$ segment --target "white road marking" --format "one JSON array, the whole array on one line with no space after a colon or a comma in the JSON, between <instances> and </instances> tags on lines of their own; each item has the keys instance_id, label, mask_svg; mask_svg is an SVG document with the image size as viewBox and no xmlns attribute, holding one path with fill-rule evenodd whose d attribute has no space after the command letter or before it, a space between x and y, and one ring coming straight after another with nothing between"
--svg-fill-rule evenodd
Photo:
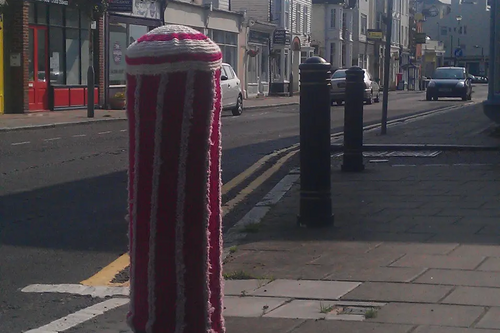
<instances>
[{"instance_id":1,"label":"white road marking","mask_svg":"<svg viewBox=\"0 0 500 333\"><path fill-rule=\"evenodd\" d=\"M122 129L124 130L120 130L120 132L127 132L127 129Z\"/></svg>"},{"instance_id":2,"label":"white road marking","mask_svg":"<svg viewBox=\"0 0 500 333\"><path fill-rule=\"evenodd\" d=\"M112 287L100 286L94 287L77 284L34 284L26 287L21 290L22 292L29 293L63 293L86 296L90 296L96 298L103 298L117 296L129 296L129 287Z\"/></svg>"},{"instance_id":3,"label":"white road marking","mask_svg":"<svg viewBox=\"0 0 500 333\"><path fill-rule=\"evenodd\" d=\"M30 141L25 141L27 142L23 142L13 143L10 145L15 146L21 145L30 144Z\"/></svg>"},{"instance_id":4,"label":"white road marking","mask_svg":"<svg viewBox=\"0 0 500 333\"><path fill-rule=\"evenodd\" d=\"M27 331L24 333L56 333L63 332L69 329L92 319L109 311L129 303L129 298L113 298L86 308L54 321L39 328Z\"/></svg>"},{"instance_id":5,"label":"white road marking","mask_svg":"<svg viewBox=\"0 0 500 333\"><path fill-rule=\"evenodd\" d=\"M106 132L102 132L98 133L98 135L102 135L111 133L111 131L104 131Z\"/></svg>"},{"instance_id":6,"label":"white road marking","mask_svg":"<svg viewBox=\"0 0 500 333\"><path fill-rule=\"evenodd\" d=\"M80 134L79 135L75 135L71 136L76 138L77 137L84 137L87 135L85 134Z\"/></svg>"},{"instance_id":7,"label":"white road marking","mask_svg":"<svg viewBox=\"0 0 500 333\"><path fill-rule=\"evenodd\" d=\"M59 140L62 138L60 137L56 137L54 138L44 139L45 142L46 140L46 142Z\"/></svg>"}]
</instances>

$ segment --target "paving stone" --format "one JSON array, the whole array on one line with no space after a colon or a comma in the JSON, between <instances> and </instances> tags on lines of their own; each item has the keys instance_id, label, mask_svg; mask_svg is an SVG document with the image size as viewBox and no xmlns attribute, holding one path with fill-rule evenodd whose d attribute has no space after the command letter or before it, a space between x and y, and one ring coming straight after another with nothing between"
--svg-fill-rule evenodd
<instances>
[{"instance_id":1,"label":"paving stone","mask_svg":"<svg viewBox=\"0 0 500 333\"><path fill-rule=\"evenodd\" d=\"M481 271L485 271L500 272L500 258L487 258L486 261L481 264L477 270Z\"/></svg>"},{"instance_id":2,"label":"paving stone","mask_svg":"<svg viewBox=\"0 0 500 333\"><path fill-rule=\"evenodd\" d=\"M228 296L224 296L224 316L233 317L259 317L273 310L289 301L289 299L285 298L263 297L246 297Z\"/></svg>"},{"instance_id":3,"label":"paving stone","mask_svg":"<svg viewBox=\"0 0 500 333\"><path fill-rule=\"evenodd\" d=\"M437 213L437 216L452 216L473 217L500 217L500 210L498 209L444 209Z\"/></svg>"},{"instance_id":4,"label":"paving stone","mask_svg":"<svg viewBox=\"0 0 500 333\"><path fill-rule=\"evenodd\" d=\"M278 308L273 311L268 312L264 317L271 318L278 318L301 319L324 319L327 314L321 313L322 305L326 303L320 301L308 300L294 300Z\"/></svg>"},{"instance_id":5,"label":"paving stone","mask_svg":"<svg viewBox=\"0 0 500 333\"><path fill-rule=\"evenodd\" d=\"M498 217L493 217L473 216L466 216L461 218L455 223L458 225L465 225L469 224L480 225L498 225L498 221L499 221Z\"/></svg>"},{"instance_id":6,"label":"paving stone","mask_svg":"<svg viewBox=\"0 0 500 333\"><path fill-rule=\"evenodd\" d=\"M451 304L476 305L474 306L500 306L500 289L496 288L480 287L459 287L454 291L442 301L442 303Z\"/></svg>"},{"instance_id":7,"label":"paving stone","mask_svg":"<svg viewBox=\"0 0 500 333\"><path fill-rule=\"evenodd\" d=\"M498 225L485 225L479 232L479 234L498 235L500 234L500 226Z\"/></svg>"},{"instance_id":8,"label":"paving stone","mask_svg":"<svg viewBox=\"0 0 500 333\"><path fill-rule=\"evenodd\" d=\"M481 329L465 328L454 327L432 326L420 326L412 333L499 333L499 331L495 330L485 330Z\"/></svg>"},{"instance_id":9,"label":"paving stone","mask_svg":"<svg viewBox=\"0 0 500 333\"><path fill-rule=\"evenodd\" d=\"M415 302L436 303L454 288L450 286L421 285L417 284L389 283L367 282L342 297L342 299L351 300L379 301L386 302Z\"/></svg>"},{"instance_id":10,"label":"paving stone","mask_svg":"<svg viewBox=\"0 0 500 333\"><path fill-rule=\"evenodd\" d=\"M436 325L445 326L468 327L485 312L483 307L451 305L427 304L391 303L379 310L377 317L370 320L378 322L420 325Z\"/></svg>"},{"instance_id":11,"label":"paving stone","mask_svg":"<svg viewBox=\"0 0 500 333\"><path fill-rule=\"evenodd\" d=\"M392 253L389 253L381 255L377 255L369 253L365 254L357 255L336 255L333 253L325 253L319 258L314 261L313 264L320 265L330 265L333 269L339 270L347 268L348 269L352 267L359 269L361 267L369 268L386 266L398 259L400 255Z\"/></svg>"},{"instance_id":12,"label":"paving stone","mask_svg":"<svg viewBox=\"0 0 500 333\"><path fill-rule=\"evenodd\" d=\"M387 207L380 213L379 214L387 215L402 216L432 216L436 215L442 211L442 209L440 208L414 208L412 209L408 208L406 209L402 208L402 209Z\"/></svg>"},{"instance_id":13,"label":"paving stone","mask_svg":"<svg viewBox=\"0 0 500 333\"><path fill-rule=\"evenodd\" d=\"M344 295L360 285L360 283L353 282L331 281L313 281L301 280L297 281L291 280L276 280L254 292L251 295L262 296L285 297L293 298L337 300Z\"/></svg>"},{"instance_id":14,"label":"paving stone","mask_svg":"<svg viewBox=\"0 0 500 333\"><path fill-rule=\"evenodd\" d=\"M437 234L433 237L429 238L427 241L430 243L459 243L481 245L491 245L498 244L500 239L498 235L476 234L470 235L472 234L451 234L443 233L441 234Z\"/></svg>"},{"instance_id":15,"label":"paving stone","mask_svg":"<svg viewBox=\"0 0 500 333\"><path fill-rule=\"evenodd\" d=\"M431 233L438 234L443 233L448 234L465 234L470 235L478 233L478 232L485 227L481 225L434 225L430 223L423 223L414 226L406 231L412 233Z\"/></svg>"},{"instance_id":16,"label":"paving stone","mask_svg":"<svg viewBox=\"0 0 500 333\"><path fill-rule=\"evenodd\" d=\"M369 321L361 322L324 321L317 321L309 320L290 333L333 333L331 332L345 333L349 332L356 333L408 333L412 328L412 326L408 325L385 324L368 322Z\"/></svg>"},{"instance_id":17,"label":"paving stone","mask_svg":"<svg viewBox=\"0 0 500 333\"><path fill-rule=\"evenodd\" d=\"M495 257L500 257L500 244L496 245L480 245L462 244L454 250L450 255L459 256L474 256ZM498 241L498 237L497 238Z\"/></svg>"},{"instance_id":18,"label":"paving stone","mask_svg":"<svg viewBox=\"0 0 500 333\"><path fill-rule=\"evenodd\" d=\"M369 268L359 267L361 268L337 269L323 279L328 280L336 280L357 281L364 282L368 281L379 282L410 282L425 271L425 268L390 267L377 267Z\"/></svg>"},{"instance_id":19,"label":"paving stone","mask_svg":"<svg viewBox=\"0 0 500 333\"><path fill-rule=\"evenodd\" d=\"M492 308L488 310L488 311L482 319L475 325L477 328L494 329L500 330L500 308Z\"/></svg>"},{"instance_id":20,"label":"paving stone","mask_svg":"<svg viewBox=\"0 0 500 333\"><path fill-rule=\"evenodd\" d=\"M391 266L398 267L423 267L432 268L455 269L473 269L477 267L484 259L484 257L478 256L466 256L436 255L430 255L408 254L403 257L392 264Z\"/></svg>"},{"instance_id":21,"label":"paving stone","mask_svg":"<svg viewBox=\"0 0 500 333\"><path fill-rule=\"evenodd\" d=\"M269 280L261 280L253 279L251 280L226 280L224 283L224 295L231 296L239 296L243 293L247 294L254 291L259 288L269 283Z\"/></svg>"},{"instance_id":22,"label":"paving stone","mask_svg":"<svg viewBox=\"0 0 500 333\"><path fill-rule=\"evenodd\" d=\"M313 261L314 260L319 258L322 253L297 252L291 255L289 251L242 251L239 255L238 260L243 263L259 263L268 265L272 266L277 265L304 265Z\"/></svg>"},{"instance_id":23,"label":"paving stone","mask_svg":"<svg viewBox=\"0 0 500 333\"><path fill-rule=\"evenodd\" d=\"M432 216L400 216L393 221L396 223L421 224L427 223L433 225L450 225L460 220L460 217L452 217Z\"/></svg>"},{"instance_id":24,"label":"paving stone","mask_svg":"<svg viewBox=\"0 0 500 333\"><path fill-rule=\"evenodd\" d=\"M251 332L262 333L283 333L292 331L296 327L300 326L304 321L302 320L287 319L267 318L249 318L231 317L227 317L225 321L227 332L234 333L247 333Z\"/></svg>"},{"instance_id":25,"label":"paving stone","mask_svg":"<svg viewBox=\"0 0 500 333\"><path fill-rule=\"evenodd\" d=\"M500 288L500 272L486 272L476 271L452 270L430 269L421 276L417 278L414 282L417 283L444 285L468 286L483 287L493 287Z\"/></svg>"},{"instance_id":26,"label":"paving stone","mask_svg":"<svg viewBox=\"0 0 500 333\"><path fill-rule=\"evenodd\" d=\"M412 243L391 243L387 242L389 243L384 243L374 249L369 251L370 254L381 254L394 253L402 255L407 254L439 254L443 255L449 253L460 245L458 244L446 244Z\"/></svg>"}]
</instances>

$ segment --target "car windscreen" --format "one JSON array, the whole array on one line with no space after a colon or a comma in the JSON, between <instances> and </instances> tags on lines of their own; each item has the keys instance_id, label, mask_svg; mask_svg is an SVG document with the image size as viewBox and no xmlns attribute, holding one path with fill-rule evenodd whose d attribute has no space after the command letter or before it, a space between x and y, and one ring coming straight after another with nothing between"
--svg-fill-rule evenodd
<instances>
[{"instance_id":1,"label":"car windscreen","mask_svg":"<svg viewBox=\"0 0 500 333\"><path fill-rule=\"evenodd\" d=\"M345 70L339 71L341 70L337 70L332 76L332 79L342 78L346 78L346 72Z\"/></svg>"},{"instance_id":2,"label":"car windscreen","mask_svg":"<svg viewBox=\"0 0 500 333\"><path fill-rule=\"evenodd\" d=\"M434 74L433 79L465 79L465 74L463 70L461 69L448 68L446 69L436 69L435 73Z\"/></svg>"}]
</instances>

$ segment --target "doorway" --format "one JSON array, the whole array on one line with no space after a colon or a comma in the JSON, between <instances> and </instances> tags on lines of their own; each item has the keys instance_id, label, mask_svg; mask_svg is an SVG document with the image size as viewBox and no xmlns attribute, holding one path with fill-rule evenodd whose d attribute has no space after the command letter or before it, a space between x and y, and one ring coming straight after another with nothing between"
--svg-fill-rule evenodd
<instances>
[{"instance_id":1,"label":"doorway","mask_svg":"<svg viewBox=\"0 0 500 333\"><path fill-rule=\"evenodd\" d=\"M39 111L48 110L48 90L47 86L48 74L48 61L47 57L48 51L47 28L39 26L30 26L29 31L29 94L29 111Z\"/></svg>"}]
</instances>

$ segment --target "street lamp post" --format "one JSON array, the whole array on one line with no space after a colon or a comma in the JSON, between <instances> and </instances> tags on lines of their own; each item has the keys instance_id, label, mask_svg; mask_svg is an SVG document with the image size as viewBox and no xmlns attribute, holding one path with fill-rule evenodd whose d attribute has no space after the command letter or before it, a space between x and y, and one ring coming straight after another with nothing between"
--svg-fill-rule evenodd
<instances>
[{"instance_id":1,"label":"street lamp post","mask_svg":"<svg viewBox=\"0 0 500 333\"><path fill-rule=\"evenodd\" d=\"M500 5L498 1L491 1L490 17L490 40L489 61L488 84L489 82L488 91L488 96L487 100L483 102L483 109L486 116L496 123L500 125L500 44Z\"/></svg>"}]
</instances>

